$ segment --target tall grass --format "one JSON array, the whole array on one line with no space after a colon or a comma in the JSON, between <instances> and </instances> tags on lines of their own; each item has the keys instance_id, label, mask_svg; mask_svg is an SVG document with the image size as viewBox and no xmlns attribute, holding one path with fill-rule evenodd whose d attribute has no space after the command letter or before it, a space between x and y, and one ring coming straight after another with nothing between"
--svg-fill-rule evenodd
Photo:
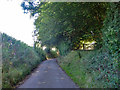
<instances>
[{"instance_id":1,"label":"tall grass","mask_svg":"<svg viewBox=\"0 0 120 90\"><path fill-rule=\"evenodd\" d=\"M112 58L105 49L99 49L101 50L87 51L80 51L81 56L81 59L79 53L78 53L79 51L73 51L67 54L66 56L62 57L62 56L58 58L58 62L59 64L71 78L73 81L79 85L79 87L84 88L117 88L118 86L118 76L117 69L116 67L117 63L113 62L111 58Z\"/></svg>"},{"instance_id":2,"label":"tall grass","mask_svg":"<svg viewBox=\"0 0 120 90\"><path fill-rule=\"evenodd\" d=\"M23 80L26 76L26 75L30 74L30 73L33 69L37 67L37 66L41 61L45 59L45 56L44 55L40 56L36 53L32 47L28 46L24 43L20 41L18 41L15 39L5 34L2 34L2 54L3 66L2 70L3 68L3 73L2 73L3 78L2 82L3 86L3 88L10 88L14 87L17 83ZM43 51L40 52L43 53Z\"/></svg>"}]
</instances>

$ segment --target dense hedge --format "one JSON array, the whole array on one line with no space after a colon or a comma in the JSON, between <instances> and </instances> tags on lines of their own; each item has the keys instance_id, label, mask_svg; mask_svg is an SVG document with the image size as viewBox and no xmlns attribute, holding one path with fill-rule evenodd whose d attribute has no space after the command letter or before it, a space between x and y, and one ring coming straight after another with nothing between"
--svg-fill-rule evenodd
<instances>
[{"instance_id":1,"label":"dense hedge","mask_svg":"<svg viewBox=\"0 0 120 90\"><path fill-rule=\"evenodd\" d=\"M103 35L102 39L103 37L103 44L110 56L109 55L109 59L107 67L112 67L108 69L110 69L111 76L110 74L108 77L109 79L113 81L110 83L114 84L118 81L115 82L114 80L116 79L117 81L119 77L117 76L118 74L118 69L119 71L118 66L118 65L120 57L120 24L119 9L119 3L110 3L110 4L106 18L104 22L104 26L102 30ZM120 68L120 65L119 66Z\"/></svg>"},{"instance_id":2,"label":"dense hedge","mask_svg":"<svg viewBox=\"0 0 120 90\"><path fill-rule=\"evenodd\" d=\"M78 57L80 56L76 53L80 51L71 52L66 56L59 59L58 61L60 65L67 73L80 87L87 88L118 88L120 85L119 81L120 77L119 76L120 64L119 60L120 60L120 24L119 9L119 4L117 3L109 3L108 12L107 10L107 15L103 23L104 25L102 29L101 28L102 34L102 48L98 50L88 51L81 51L80 50L81 58Z\"/></svg>"},{"instance_id":3,"label":"dense hedge","mask_svg":"<svg viewBox=\"0 0 120 90\"><path fill-rule=\"evenodd\" d=\"M3 83L3 88L8 88L13 87L19 82L25 78L25 76L29 74L41 61L45 59L45 56L43 55L39 57L39 56L34 50L32 47L28 46L24 43L20 41L18 41L15 39L5 34L2 34L2 54L3 66L2 70L3 68L3 78L2 85ZM43 53L42 49L41 52L42 53Z\"/></svg>"},{"instance_id":4,"label":"dense hedge","mask_svg":"<svg viewBox=\"0 0 120 90\"><path fill-rule=\"evenodd\" d=\"M111 54L114 59L114 61L116 61L117 63L117 61L120 56L119 51L120 53L120 41L119 43L120 37L119 39L120 35L119 37L120 33L120 22L119 11L118 13L119 9L118 11L119 7L118 9L118 4L111 3L110 6L110 7L107 14L106 18L104 22L104 28L102 29L103 37L102 36L103 40L103 42L105 49L106 47L108 51L110 55Z\"/></svg>"},{"instance_id":5,"label":"dense hedge","mask_svg":"<svg viewBox=\"0 0 120 90\"><path fill-rule=\"evenodd\" d=\"M116 65L117 64L112 62L113 60L111 59L113 59L111 55L108 52L107 53L105 48L103 48L99 50L89 51L72 51L65 56L62 56L58 58L58 62L59 64L71 78L74 82L78 84L80 88L118 88L118 74L117 67L115 67ZM80 58L78 52L80 52L81 57Z\"/></svg>"}]
</instances>

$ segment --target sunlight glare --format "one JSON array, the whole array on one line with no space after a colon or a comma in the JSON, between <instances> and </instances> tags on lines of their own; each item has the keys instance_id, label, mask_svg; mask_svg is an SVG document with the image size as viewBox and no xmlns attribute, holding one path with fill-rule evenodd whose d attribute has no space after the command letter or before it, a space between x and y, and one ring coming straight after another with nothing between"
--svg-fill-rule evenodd
<instances>
[{"instance_id":1,"label":"sunlight glare","mask_svg":"<svg viewBox=\"0 0 120 90\"><path fill-rule=\"evenodd\" d=\"M52 48L53 51L56 51L56 48Z\"/></svg>"},{"instance_id":2,"label":"sunlight glare","mask_svg":"<svg viewBox=\"0 0 120 90\"><path fill-rule=\"evenodd\" d=\"M44 51L47 47L45 46L44 46L42 47Z\"/></svg>"}]
</instances>

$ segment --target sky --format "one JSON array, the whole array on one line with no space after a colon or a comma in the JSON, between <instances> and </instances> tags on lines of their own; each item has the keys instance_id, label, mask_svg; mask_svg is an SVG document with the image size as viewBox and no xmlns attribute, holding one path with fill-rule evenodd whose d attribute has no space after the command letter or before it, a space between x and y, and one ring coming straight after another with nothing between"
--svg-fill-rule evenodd
<instances>
[{"instance_id":1,"label":"sky","mask_svg":"<svg viewBox=\"0 0 120 90\"><path fill-rule=\"evenodd\" d=\"M24 14L21 6L20 6L22 1L24 0L0 0L0 32L2 32L3 34L3 32L10 36L11 36L16 39L19 40L20 40L25 43L29 45L30 46L34 45L33 44L33 40L32 33L34 29L34 18L30 18L30 14Z\"/></svg>"}]
</instances>

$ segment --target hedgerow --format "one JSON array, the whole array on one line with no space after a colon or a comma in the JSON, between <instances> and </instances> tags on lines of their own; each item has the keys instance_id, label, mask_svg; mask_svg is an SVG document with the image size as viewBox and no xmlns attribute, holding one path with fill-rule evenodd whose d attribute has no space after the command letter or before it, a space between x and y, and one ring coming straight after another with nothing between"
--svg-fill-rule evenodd
<instances>
[{"instance_id":1,"label":"hedgerow","mask_svg":"<svg viewBox=\"0 0 120 90\"><path fill-rule=\"evenodd\" d=\"M119 22L120 24L120 19L118 11L118 3L109 3L109 7L107 11L107 15L103 23L103 28L101 29L102 33L102 48L97 50L89 51L77 51L71 52L67 55L65 57L59 58L58 62L59 62L60 65L74 81L75 82L81 87L84 88L117 88L120 86L119 79L119 73L120 65L119 61L120 57L120 27ZM80 52L81 56L81 58L78 57L80 56L76 53L79 52Z\"/></svg>"},{"instance_id":2,"label":"hedgerow","mask_svg":"<svg viewBox=\"0 0 120 90\"><path fill-rule=\"evenodd\" d=\"M37 67L37 66L41 61L45 59L45 56L44 55L40 56L37 54L33 48L20 41L18 41L15 39L3 33L2 36L2 52L3 68L2 66L3 71L2 75L3 79L2 82L3 88L12 88L26 77L26 75L30 74L30 73L33 69ZM42 53L43 53L42 49L41 52Z\"/></svg>"}]
</instances>

